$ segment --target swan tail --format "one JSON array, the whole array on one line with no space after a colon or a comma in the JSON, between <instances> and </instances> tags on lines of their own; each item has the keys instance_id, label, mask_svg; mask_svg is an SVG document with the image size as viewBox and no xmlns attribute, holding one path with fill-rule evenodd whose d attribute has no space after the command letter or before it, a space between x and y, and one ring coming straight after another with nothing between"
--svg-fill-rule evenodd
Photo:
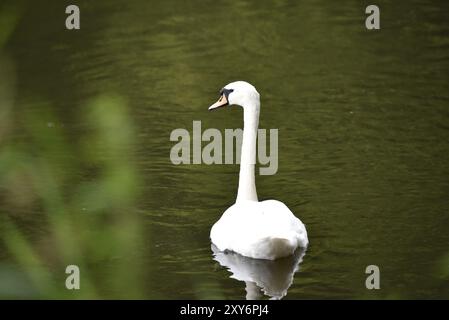
<instances>
[{"instance_id":1,"label":"swan tail","mask_svg":"<svg viewBox=\"0 0 449 320\"><path fill-rule=\"evenodd\" d=\"M280 258L289 256L293 254L297 246L296 243L286 238L278 237L267 237L262 240L257 247L253 252L258 253L263 255L258 257L263 259L274 260Z\"/></svg>"}]
</instances>

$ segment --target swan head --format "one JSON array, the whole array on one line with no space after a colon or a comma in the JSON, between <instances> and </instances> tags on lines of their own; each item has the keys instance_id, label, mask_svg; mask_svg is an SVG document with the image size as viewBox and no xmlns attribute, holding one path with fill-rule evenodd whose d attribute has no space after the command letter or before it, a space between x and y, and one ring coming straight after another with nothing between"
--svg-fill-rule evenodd
<instances>
[{"instance_id":1,"label":"swan head","mask_svg":"<svg viewBox=\"0 0 449 320\"><path fill-rule=\"evenodd\" d=\"M255 87L249 83L244 81L236 81L228 84L220 90L220 96L217 102L216 102L208 108L209 111L223 107L234 105L238 105L244 108L259 106L260 96Z\"/></svg>"}]
</instances>

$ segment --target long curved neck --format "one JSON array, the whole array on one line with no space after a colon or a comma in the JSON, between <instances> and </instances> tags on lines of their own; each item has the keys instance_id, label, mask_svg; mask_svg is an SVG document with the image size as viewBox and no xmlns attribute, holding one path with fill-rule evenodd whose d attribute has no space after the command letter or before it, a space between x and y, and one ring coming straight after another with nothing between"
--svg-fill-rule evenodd
<instances>
[{"instance_id":1,"label":"long curved neck","mask_svg":"<svg viewBox=\"0 0 449 320\"><path fill-rule=\"evenodd\" d=\"M258 127L260 104L259 100L255 99L244 106L244 126L242 143L238 192L236 202L245 201L258 201L255 182L256 145Z\"/></svg>"}]
</instances>

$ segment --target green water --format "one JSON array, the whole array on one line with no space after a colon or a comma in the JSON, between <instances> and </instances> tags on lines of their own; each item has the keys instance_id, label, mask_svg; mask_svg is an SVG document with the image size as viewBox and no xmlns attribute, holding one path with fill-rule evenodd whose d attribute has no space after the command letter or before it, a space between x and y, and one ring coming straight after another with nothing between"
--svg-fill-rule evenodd
<instances>
[{"instance_id":1,"label":"green water","mask_svg":"<svg viewBox=\"0 0 449 320\"><path fill-rule=\"evenodd\" d=\"M80 272L90 273L93 286L97 283L96 297L127 297L179 299L202 298L244 299L246 283L230 278L231 273L213 258L209 237L210 227L236 198L238 165L173 165L170 160L170 132L178 127L192 131L192 120L202 120L202 128L241 128L243 111L238 107L209 113L206 108L217 99L219 89L233 80L246 80L255 85L261 95L260 128L279 128L279 170L274 176L256 176L259 200L274 198L284 202L307 226L310 244L288 289L285 299L336 298L449 298L449 236L449 125L449 1L377 1L381 14L381 31L365 30L365 1L172 1L79 1L82 28L76 32L64 29L66 1L20 2L17 23L1 53L9 73L1 78L12 100L12 119L20 124L23 114L33 111L41 116L41 131L56 127L66 135L68 145L77 144L88 127L84 119L85 105L100 95L121 96L133 130L126 140L130 157L122 159L136 174L137 183L130 201L119 205L122 221L131 215L139 228L122 228L121 221L110 230L127 241L126 249L106 255L101 250L110 239L102 233L102 223L84 225L92 250L84 254L85 265ZM0 203L1 215L10 217L34 246L51 272L64 279L64 266L77 261L61 258L47 259L52 253L45 213L45 207L38 202L12 206L5 190L12 187L20 197L30 191L2 183ZM28 292L28 277L13 239L0 245L0 294L4 297L60 297L57 293ZM83 155L60 152L51 165L70 177L60 184L67 198L73 198L72 186L98 179L88 160L83 166L70 165ZM251 266L253 262L239 261L239 267L262 273L276 283L293 269L290 260L276 265ZM109 191L90 188L91 200L70 211L75 220L94 210L96 199ZM381 290L365 289L365 267L377 264L381 273ZM0 142L14 146L24 133L13 128L9 136ZM88 152L107 162L109 153L101 149L102 141ZM56 120L47 120L43 102L53 110ZM118 265L125 266L114 281L109 280ZM126 270L127 262L133 260L139 271ZM139 284L139 292L131 293L130 282ZM129 189L118 179L114 187ZM31 142L26 148L41 149ZM130 240L138 232L139 242Z\"/></svg>"}]
</instances>

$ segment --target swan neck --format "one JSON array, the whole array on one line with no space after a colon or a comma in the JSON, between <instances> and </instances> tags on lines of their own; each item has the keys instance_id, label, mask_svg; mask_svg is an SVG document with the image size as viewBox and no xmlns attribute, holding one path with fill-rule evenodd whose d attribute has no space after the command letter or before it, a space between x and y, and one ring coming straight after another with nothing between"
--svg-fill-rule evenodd
<instances>
[{"instance_id":1,"label":"swan neck","mask_svg":"<svg viewBox=\"0 0 449 320\"><path fill-rule=\"evenodd\" d=\"M258 201L256 189L255 178L256 148L256 143L259 117L260 103L257 98L257 100L243 107L244 111L244 125L242 143L239 178L239 184L237 198L236 202L245 201Z\"/></svg>"}]
</instances>

